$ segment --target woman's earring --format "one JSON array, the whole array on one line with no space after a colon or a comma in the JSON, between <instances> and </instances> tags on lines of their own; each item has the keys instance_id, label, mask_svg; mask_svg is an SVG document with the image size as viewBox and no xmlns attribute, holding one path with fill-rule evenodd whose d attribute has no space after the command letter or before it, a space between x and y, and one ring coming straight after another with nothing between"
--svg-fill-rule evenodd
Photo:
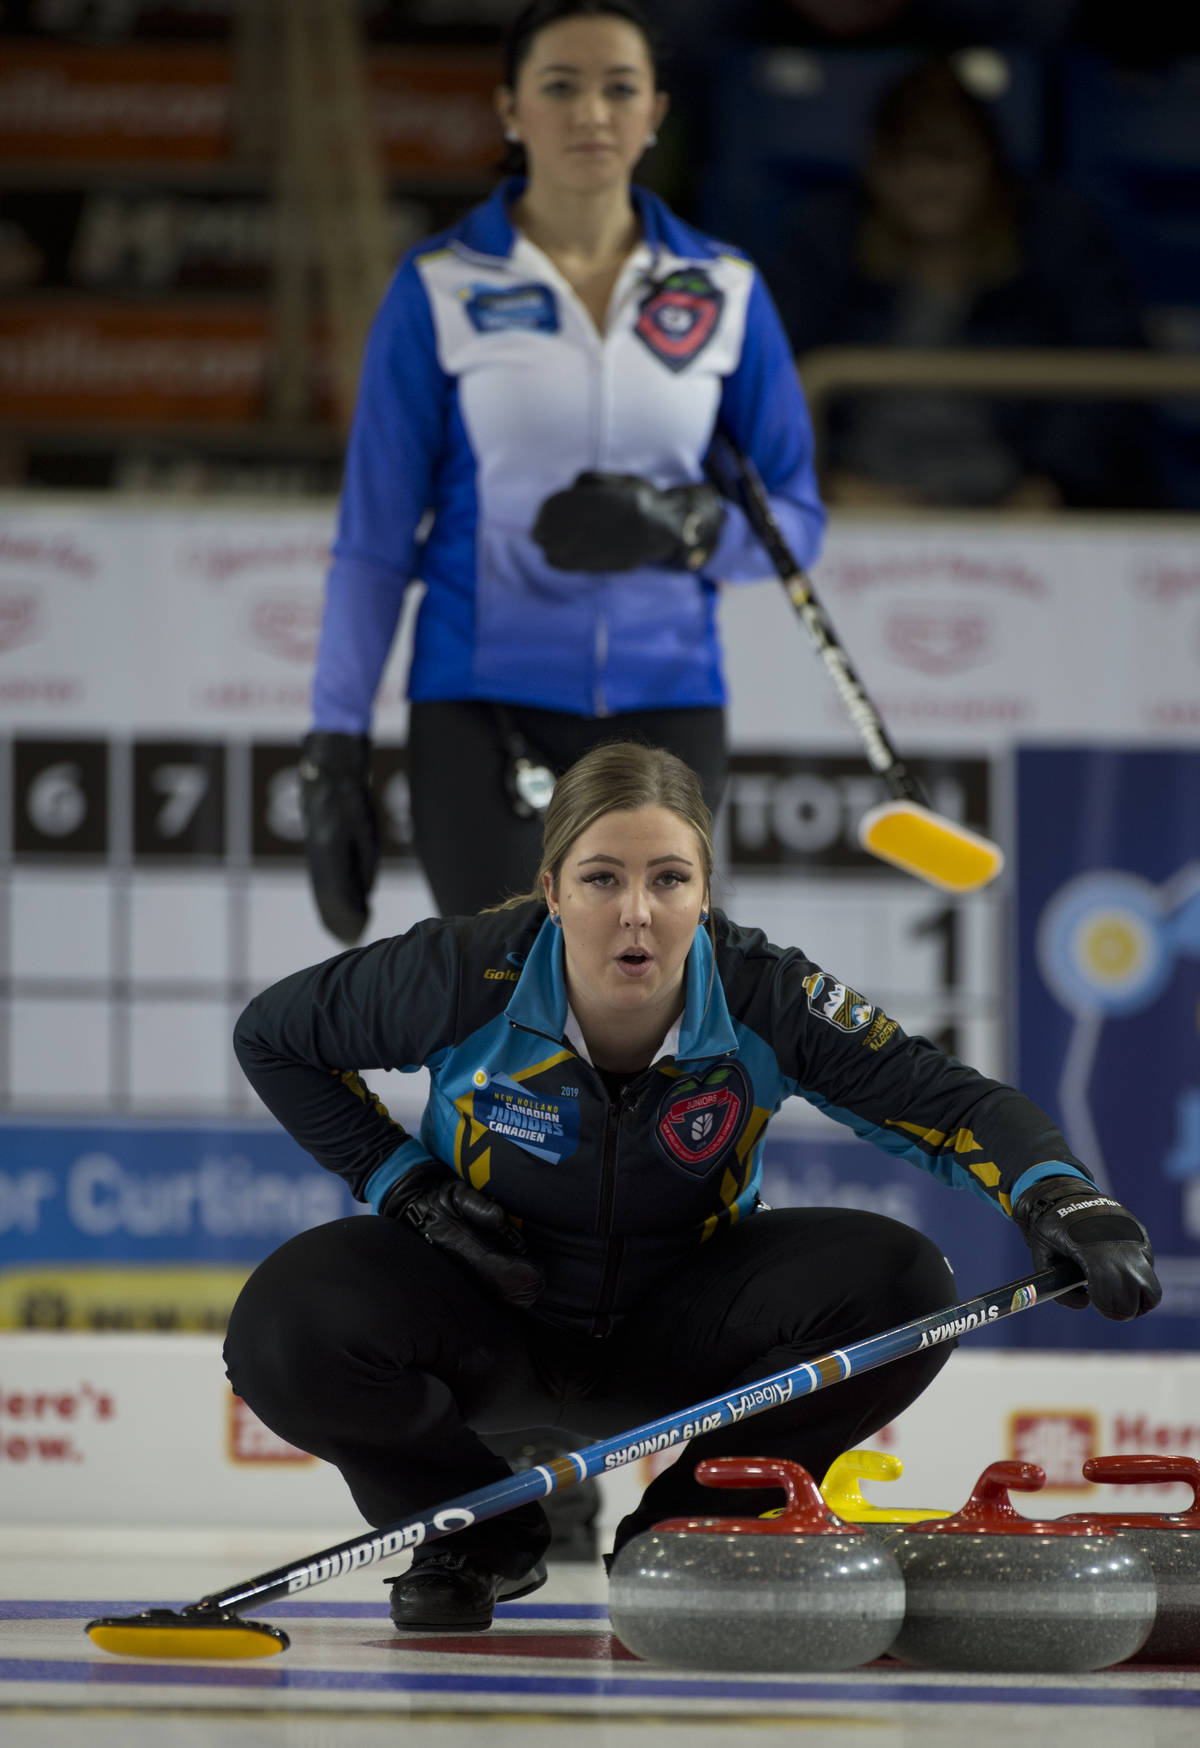
<instances>
[{"instance_id":1,"label":"woman's earring","mask_svg":"<svg viewBox=\"0 0 1200 1748\"><path fill-rule=\"evenodd\" d=\"M647 138L645 144L645 149L650 149L656 146L658 142L658 136L656 131L652 131Z\"/></svg>"},{"instance_id":2,"label":"woman's earring","mask_svg":"<svg viewBox=\"0 0 1200 1748\"><path fill-rule=\"evenodd\" d=\"M504 138L507 143L514 144L519 143L519 137L514 127L510 124L504 128Z\"/></svg>"},{"instance_id":3,"label":"woman's earring","mask_svg":"<svg viewBox=\"0 0 1200 1748\"><path fill-rule=\"evenodd\" d=\"M698 919L700 927L708 923L709 917L709 912L707 908L702 908Z\"/></svg>"},{"instance_id":4,"label":"woman's earring","mask_svg":"<svg viewBox=\"0 0 1200 1748\"><path fill-rule=\"evenodd\" d=\"M561 914L556 911L550 913L553 926L561 928L562 924Z\"/></svg>"}]
</instances>

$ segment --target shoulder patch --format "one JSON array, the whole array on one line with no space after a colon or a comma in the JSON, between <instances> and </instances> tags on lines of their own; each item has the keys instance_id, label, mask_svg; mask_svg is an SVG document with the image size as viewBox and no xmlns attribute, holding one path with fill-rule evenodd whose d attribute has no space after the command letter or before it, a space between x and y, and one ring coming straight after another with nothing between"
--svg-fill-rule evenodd
<instances>
[{"instance_id":1,"label":"shoulder patch","mask_svg":"<svg viewBox=\"0 0 1200 1748\"><path fill-rule=\"evenodd\" d=\"M843 1032L851 1033L862 1030L870 1023L875 1013L875 1008L856 991L820 972L814 972L803 980L810 1011Z\"/></svg>"}]
</instances>

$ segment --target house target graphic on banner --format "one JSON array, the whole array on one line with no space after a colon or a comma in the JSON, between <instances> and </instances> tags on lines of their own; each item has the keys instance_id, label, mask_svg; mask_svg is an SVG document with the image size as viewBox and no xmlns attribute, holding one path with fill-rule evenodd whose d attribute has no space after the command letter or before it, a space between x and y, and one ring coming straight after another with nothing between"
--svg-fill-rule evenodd
<instances>
[{"instance_id":1,"label":"house target graphic on banner","mask_svg":"<svg viewBox=\"0 0 1200 1748\"><path fill-rule=\"evenodd\" d=\"M1200 807L1200 753L1181 749L1026 749L1018 757L1022 877L1019 896L1019 1083L1060 1123L1070 1144L1105 1188L1135 1211L1150 1231L1164 1288L1163 1306L1144 1327L1121 1328L1115 1342L1153 1347L1194 1345L1200 1329ZM1098 1343L1108 1330L1088 1330Z\"/></svg>"}]
</instances>

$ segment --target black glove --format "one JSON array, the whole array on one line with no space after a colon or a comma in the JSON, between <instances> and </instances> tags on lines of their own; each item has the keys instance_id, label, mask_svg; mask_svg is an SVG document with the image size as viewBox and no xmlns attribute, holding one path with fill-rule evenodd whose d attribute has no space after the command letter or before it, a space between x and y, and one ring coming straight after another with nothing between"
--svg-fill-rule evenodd
<instances>
[{"instance_id":1,"label":"black glove","mask_svg":"<svg viewBox=\"0 0 1200 1748\"><path fill-rule=\"evenodd\" d=\"M306 859L317 907L324 926L344 943L353 944L360 937L368 919L368 899L376 874L380 850L378 821L369 781L371 743L366 735L313 732L304 737L300 767L302 807L306 829Z\"/></svg>"},{"instance_id":2,"label":"black glove","mask_svg":"<svg viewBox=\"0 0 1200 1748\"><path fill-rule=\"evenodd\" d=\"M390 1189L380 1207L380 1213L392 1218L406 1218L431 1243L455 1257L509 1302L525 1308L535 1300L545 1284L541 1269L526 1256L524 1238L508 1220L503 1207L442 1167L434 1165L413 1167Z\"/></svg>"},{"instance_id":3,"label":"black glove","mask_svg":"<svg viewBox=\"0 0 1200 1748\"><path fill-rule=\"evenodd\" d=\"M1128 1210L1087 1181L1071 1177L1053 1177L1038 1182L1022 1195L1013 1210L1013 1217L1031 1250L1036 1270L1040 1271L1064 1260L1078 1266L1086 1284L1060 1297L1058 1302L1072 1308L1083 1308L1090 1302L1103 1316L1120 1321L1131 1320L1155 1308L1163 1295L1153 1267L1153 1251L1146 1230Z\"/></svg>"},{"instance_id":4,"label":"black glove","mask_svg":"<svg viewBox=\"0 0 1200 1748\"><path fill-rule=\"evenodd\" d=\"M551 496L540 507L531 535L551 565L562 570L591 573L620 572L651 566L699 570L715 551L725 514L724 502L714 487L704 482L661 490L640 476L589 471L580 474L572 486Z\"/></svg>"}]
</instances>

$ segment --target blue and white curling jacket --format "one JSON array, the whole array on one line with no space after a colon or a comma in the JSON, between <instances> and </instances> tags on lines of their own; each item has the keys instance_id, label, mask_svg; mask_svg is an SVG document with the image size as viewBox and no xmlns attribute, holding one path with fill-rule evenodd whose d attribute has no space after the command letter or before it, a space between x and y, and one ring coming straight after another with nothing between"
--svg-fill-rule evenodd
<instances>
[{"instance_id":1,"label":"blue and white curling jacket","mask_svg":"<svg viewBox=\"0 0 1200 1748\"><path fill-rule=\"evenodd\" d=\"M613 1098L592 1063L568 1003L562 938L539 901L476 916L432 920L294 974L261 994L245 1010L234 1033L237 1058L260 1098L303 1147L376 1208L406 1171L437 1161L498 1202L519 1226L547 1281L532 1314L593 1335L605 1335L683 1256L756 1210L767 1122L788 1097L802 1097L889 1153L908 1158L949 1185L971 1190L1003 1213L1039 1178L1087 1174L1047 1115L1019 1092L948 1056L791 947L779 947L714 910L711 935L698 928L686 964L685 1008L651 1064ZM428 1070L429 1092L417 1135L409 1135L369 1091L358 1069Z\"/></svg>"},{"instance_id":2,"label":"blue and white curling jacket","mask_svg":"<svg viewBox=\"0 0 1200 1748\"><path fill-rule=\"evenodd\" d=\"M415 247L402 260L375 320L366 351L349 447L313 689L313 726L329 732L368 733L374 699L409 580L424 581L409 679L412 700L485 699L593 716L642 709L716 705L725 699L716 623L717 581L750 581L772 573L740 510L732 507L705 576L656 568L596 577L551 568L529 536L539 505L587 469L639 474L662 488L701 480L717 420L757 465L785 535L803 566L817 555L825 520L814 475L811 425L785 335L764 283L748 260L683 223L652 193L633 190L644 236L615 285L604 334L548 257L513 228L507 209L523 184L509 180L452 229Z\"/></svg>"}]
</instances>

